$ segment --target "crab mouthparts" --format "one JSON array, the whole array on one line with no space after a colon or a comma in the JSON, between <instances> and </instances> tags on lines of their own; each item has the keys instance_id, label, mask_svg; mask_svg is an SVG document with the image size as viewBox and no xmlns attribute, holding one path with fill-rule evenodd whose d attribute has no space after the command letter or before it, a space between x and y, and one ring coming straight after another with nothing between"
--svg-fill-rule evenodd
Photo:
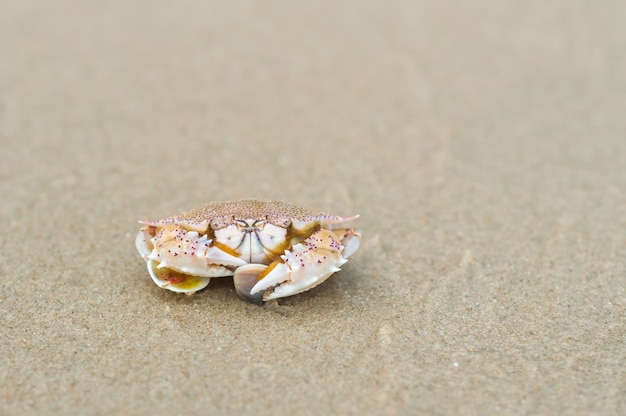
<instances>
[{"instance_id":1,"label":"crab mouthparts","mask_svg":"<svg viewBox=\"0 0 626 416\"><path fill-rule=\"evenodd\" d=\"M265 256L264 249L259 238L258 234L258 230L254 229L249 231L245 231L245 235L240 246L240 252L246 257L249 263L258 263L262 261Z\"/></svg>"}]
</instances>

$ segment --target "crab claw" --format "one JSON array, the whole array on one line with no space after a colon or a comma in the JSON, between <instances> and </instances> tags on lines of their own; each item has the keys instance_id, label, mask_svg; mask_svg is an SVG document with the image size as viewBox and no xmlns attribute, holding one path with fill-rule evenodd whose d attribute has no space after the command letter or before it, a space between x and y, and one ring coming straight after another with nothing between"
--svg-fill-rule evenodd
<instances>
[{"instance_id":1,"label":"crab claw","mask_svg":"<svg viewBox=\"0 0 626 416\"><path fill-rule=\"evenodd\" d=\"M263 292L263 300L266 301L296 294L309 290L323 282L334 273L340 270L339 267L347 261L342 254L344 247L338 240L336 235L331 230L321 229L313 234L303 242L292 247L292 251L288 251L256 277L258 281L249 291L251 297Z\"/></svg>"},{"instance_id":2,"label":"crab claw","mask_svg":"<svg viewBox=\"0 0 626 416\"><path fill-rule=\"evenodd\" d=\"M342 252L342 256L346 259L356 252L360 246L361 234L350 228L351 229L345 229L343 236L341 239L341 243L344 247Z\"/></svg>"},{"instance_id":3,"label":"crab claw","mask_svg":"<svg viewBox=\"0 0 626 416\"><path fill-rule=\"evenodd\" d=\"M153 227L149 226L142 228L136 238L136 244L137 248L146 261L153 260L159 269L166 268L183 274L204 277L214 277L229 276L233 275L232 268L247 264L244 260L212 244L212 240L205 235L201 235L195 231L188 231L181 227L173 225L169 225L157 231Z\"/></svg>"}]
</instances>

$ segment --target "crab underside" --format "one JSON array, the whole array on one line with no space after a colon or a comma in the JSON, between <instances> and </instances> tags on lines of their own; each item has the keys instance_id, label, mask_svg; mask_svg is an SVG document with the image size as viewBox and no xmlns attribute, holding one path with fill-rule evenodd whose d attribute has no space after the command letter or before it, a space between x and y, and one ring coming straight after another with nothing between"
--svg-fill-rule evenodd
<instances>
[{"instance_id":1,"label":"crab underside","mask_svg":"<svg viewBox=\"0 0 626 416\"><path fill-rule=\"evenodd\" d=\"M212 202L182 214L157 221L139 221L143 225L136 238L136 247L146 262L150 276L158 286L176 292L193 293L207 286L211 278L233 276L236 291L243 298L256 303L298 294L320 284L337 271L358 248L360 243L360 234L355 229L344 226L358 216L344 217L321 213L288 202L249 199L237 201Z\"/></svg>"}]
</instances>

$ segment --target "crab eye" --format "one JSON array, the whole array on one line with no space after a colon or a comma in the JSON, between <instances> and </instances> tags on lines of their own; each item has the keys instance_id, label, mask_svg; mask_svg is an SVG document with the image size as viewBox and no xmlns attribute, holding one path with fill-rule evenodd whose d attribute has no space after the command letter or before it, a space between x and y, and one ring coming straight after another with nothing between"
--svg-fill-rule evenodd
<instances>
[{"instance_id":1,"label":"crab eye","mask_svg":"<svg viewBox=\"0 0 626 416\"><path fill-rule=\"evenodd\" d=\"M216 219L214 219L210 221L210 227L211 229L216 230L224 227L224 222Z\"/></svg>"}]
</instances>

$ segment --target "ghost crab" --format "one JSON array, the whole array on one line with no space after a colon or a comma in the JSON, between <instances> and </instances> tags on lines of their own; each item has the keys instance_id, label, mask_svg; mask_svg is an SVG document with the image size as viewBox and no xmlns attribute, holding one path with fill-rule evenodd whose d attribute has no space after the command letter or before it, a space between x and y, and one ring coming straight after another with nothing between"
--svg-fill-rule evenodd
<instances>
[{"instance_id":1,"label":"ghost crab","mask_svg":"<svg viewBox=\"0 0 626 416\"><path fill-rule=\"evenodd\" d=\"M146 262L150 276L158 286L176 292L193 293L207 286L211 278L233 276L236 291L243 298L256 303L297 294L317 286L337 271L358 248L360 243L360 234L355 230L344 225L359 216L342 217L319 212L285 201L277 201L249 199L237 201L211 202L181 214L158 221L139 221L144 225L140 230L135 241L137 249Z\"/></svg>"}]
</instances>

